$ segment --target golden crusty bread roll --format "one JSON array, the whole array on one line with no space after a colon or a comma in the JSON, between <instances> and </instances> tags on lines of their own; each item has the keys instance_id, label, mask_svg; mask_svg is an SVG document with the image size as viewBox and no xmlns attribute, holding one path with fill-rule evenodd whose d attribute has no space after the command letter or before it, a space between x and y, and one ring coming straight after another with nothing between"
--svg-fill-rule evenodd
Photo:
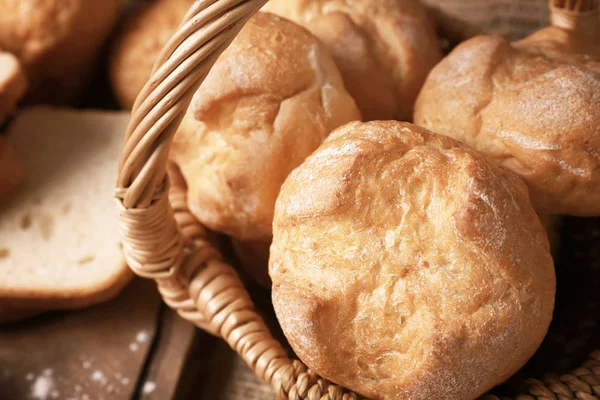
<instances>
[{"instance_id":1,"label":"golden crusty bread roll","mask_svg":"<svg viewBox=\"0 0 600 400\"><path fill-rule=\"evenodd\" d=\"M360 114L353 100L344 88L340 73L327 49L305 29L289 21L268 13L260 13L253 17L219 59L194 97L180 128L175 136L171 154L188 183L190 211L207 227L242 240L271 241L273 208L281 185L291 170L297 166L316 148L333 129L347 122L360 119Z\"/></svg>"},{"instance_id":2,"label":"golden crusty bread roll","mask_svg":"<svg viewBox=\"0 0 600 400\"><path fill-rule=\"evenodd\" d=\"M332 133L323 145L289 176L283 186L276 207L270 265L275 310L283 331L297 355L314 371L332 381L374 399L473 399L511 376L533 355L546 333L552 316L556 281L547 237L530 203L525 185L511 172L495 167L475 152L449 138L435 134L408 123L391 122L350 123Z\"/></svg>"},{"instance_id":3,"label":"golden crusty bread roll","mask_svg":"<svg viewBox=\"0 0 600 400\"><path fill-rule=\"evenodd\" d=\"M121 4L121 0L0 0L0 48L16 55L23 64L31 84L27 97L28 102L40 102L63 103L73 100L84 84L89 74L96 67L95 59L105 39L111 31L118 19Z\"/></svg>"},{"instance_id":4,"label":"golden crusty bread roll","mask_svg":"<svg viewBox=\"0 0 600 400\"><path fill-rule=\"evenodd\" d=\"M385 119L410 120L415 99L428 73L442 56L434 25L428 15L426 7L417 0L272 0L262 9L292 20L306 27L327 45L342 73L346 87L357 103L366 120Z\"/></svg>"},{"instance_id":5,"label":"golden crusty bread roll","mask_svg":"<svg viewBox=\"0 0 600 400\"><path fill-rule=\"evenodd\" d=\"M583 216L600 215L600 43L579 33L552 26L542 30L523 40L511 44L503 38L492 36L480 36L461 44L431 72L418 99L415 109L415 123L437 132L450 135L483 153L491 159L519 174L530 187L533 204L541 214L566 214Z\"/></svg>"},{"instance_id":6,"label":"golden crusty bread roll","mask_svg":"<svg viewBox=\"0 0 600 400\"><path fill-rule=\"evenodd\" d=\"M109 61L109 66L111 83L118 100L122 107L126 109L131 109L137 96L150 77L154 63L163 47L176 31L189 7L193 4L194 0L155 0L145 4L134 12L126 21L122 29L116 37Z\"/></svg>"}]
</instances>

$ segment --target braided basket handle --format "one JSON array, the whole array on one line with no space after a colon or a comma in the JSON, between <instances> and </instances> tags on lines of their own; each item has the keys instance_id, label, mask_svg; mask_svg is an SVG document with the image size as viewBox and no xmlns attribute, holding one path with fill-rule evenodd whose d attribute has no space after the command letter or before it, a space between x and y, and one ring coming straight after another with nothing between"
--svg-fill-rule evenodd
<instances>
[{"instance_id":1,"label":"braided basket handle","mask_svg":"<svg viewBox=\"0 0 600 400\"><path fill-rule=\"evenodd\" d=\"M358 397L314 375L300 362L290 360L280 343L273 338L234 269L223 261L219 252L210 242L206 231L189 211L185 183L168 160L168 153L173 138L195 93L220 55L237 35L249 18L265 4L268 0L197 0L185 16L178 30L160 53L150 79L138 96L126 134L126 140L120 164L116 191L120 225L124 240L124 253L129 265L137 275L155 280L165 302L182 316L208 332L224 338L257 374L274 388L280 398L350 400Z\"/></svg>"},{"instance_id":2,"label":"braided basket handle","mask_svg":"<svg viewBox=\"0 0 600 400\"><path fill-rule=\"evenodd\" d=\"M552 25L567 30L580 32L584 34L595 35L599 34L600 16L598 0L549 0L550 13L550 17Z\"/></svg>"}]
</instances>

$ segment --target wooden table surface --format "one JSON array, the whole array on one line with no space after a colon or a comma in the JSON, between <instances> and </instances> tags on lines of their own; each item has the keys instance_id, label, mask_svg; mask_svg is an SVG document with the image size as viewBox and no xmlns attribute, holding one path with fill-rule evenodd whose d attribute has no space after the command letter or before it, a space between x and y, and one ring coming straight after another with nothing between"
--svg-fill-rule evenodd
<instances>
[{"instance_id":1,"label":"wooden table surface","mask_svg":"<svg viewBox=\"0 0 600 400\"><path fill-rule=\"evenodd\" d=\"M271 389L256 378L249 368L221 341L202 332L178 316L161 302L153 282L136 278L115 300L82 311L49 313L17 324L0 327L0 400L15 400L28 399L43 400L62 399L67 400L142 399L163 400L214 399L218 400L275 399Z\"/></svg>"}]
</instances>

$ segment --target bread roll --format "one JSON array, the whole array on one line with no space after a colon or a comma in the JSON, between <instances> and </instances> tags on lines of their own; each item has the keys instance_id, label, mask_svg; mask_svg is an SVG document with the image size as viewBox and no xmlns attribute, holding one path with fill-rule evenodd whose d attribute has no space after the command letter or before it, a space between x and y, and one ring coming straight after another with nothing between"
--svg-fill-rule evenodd
<instances>
[{"instance_id":1,"label":"bread roll","mask_svg":"<svg viewBox=\"0 0 600 400\"><path fill-rule=\"evenodd\" d=\"M431 72L415 106L415 123L459 140L483 153L495 162L512 170L521 176L530 187L533 204L541 214L565 214L583 216L600 215L600 45L584 36L556 27L549 27L519 42L511 43L502 38L493 36L479 36L460 45Z\"/></svg>"},{"instance_id":2,"label":"bread roll","mask_svg":"<svg viewBox=\"0 0 600 400\"><path fill-rule=\"evenodd\" d=\"M278 320L294 351L311 369L334 382L373 399L473 399L510 377L533 355L546 334L552 315L555 290L555 277L546 234L529 201L526 186L513 173L490 165L482 156L452 140L407 123L391 122L351 123L332 133L323 145L289 176L277 201L269 272L273 282L273 301Z\"/></svg>"},{"instance_id":3,"label":"bread roll","mask_svg":"<svg viewBox=\"0 0 600 400\"><path fill-rule=\"evenodd\" d=\"M344 84L357 103L366 120L385 119L410 120L415 99L428 73L441 57L440 47L433 24L427 13L427 9L417 0L272 0L262 9L292 20L306 27L325 43L331 51L344 79Z\"/></svg>"},{"instance_id":4,"label":"bread roll","mask_svg":"<svg viewBox=\"0 0 600 400\"><path fill-rule=\"evenodd\" d=\"M291 170L297 166L318 147L327 135L338 126L361 117L353 100L344 88L340 73L327 49L305 29L291 22L267 13L259 13L250 20L230 46L219 59L196 94L179 130L175 137L171 153L188 184L190 209L201 222L212 230L222 232L241 240L271 241L274 205L281 185Z\"/></svg>"},{"instance_id":5,"label":"bread roll","mask_svg":"<svg viewBox=\"0 0 600 400\"><path fill-rule=\"evenodd\" d=\"M109 61L111 83L119 102L124 109L131 109L137 96L150 77L154 63L163 47L176 31L189 7L193 4L193 0L154 0L137 9L125 23L122 29L116 37Z\"/></svg>"},{"instance_id":6,"label":"bread roll","mask_svg":"<svg viewBox=\"0 0 600 400\"><path fill-rule=\"evenodd\" d=\"M16 55L24 65L31 85L27 98L29 102L40 102L63 103L72 101L84 84L89 74L96 66L95 59L104 41L118 20L122 0L0 0L0 48Z\"/></svg>"}]
</instances>

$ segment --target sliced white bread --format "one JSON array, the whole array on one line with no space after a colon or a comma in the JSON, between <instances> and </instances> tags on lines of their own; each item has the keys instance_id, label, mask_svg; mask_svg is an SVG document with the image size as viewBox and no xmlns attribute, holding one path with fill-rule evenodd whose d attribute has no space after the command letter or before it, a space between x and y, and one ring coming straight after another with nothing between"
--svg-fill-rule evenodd
<instances>
[{"instance_id":1,"label":"sliced white bread","mask_svg":"<svg viewBox=\"0 0 600 400\"><path fill-rule=\"evenodd\" d=\"M18 191L13 195L0 200L0 314L3 308L31 310L36 307L46 310L79 308L105 301L115 296L133 276L123 258L112 191L116 178L118 161L129 114L120 112L80 111L35 108L20 112L8 130L8 140L22 157L27 176Z\"/></svg>"}]
</instances>

